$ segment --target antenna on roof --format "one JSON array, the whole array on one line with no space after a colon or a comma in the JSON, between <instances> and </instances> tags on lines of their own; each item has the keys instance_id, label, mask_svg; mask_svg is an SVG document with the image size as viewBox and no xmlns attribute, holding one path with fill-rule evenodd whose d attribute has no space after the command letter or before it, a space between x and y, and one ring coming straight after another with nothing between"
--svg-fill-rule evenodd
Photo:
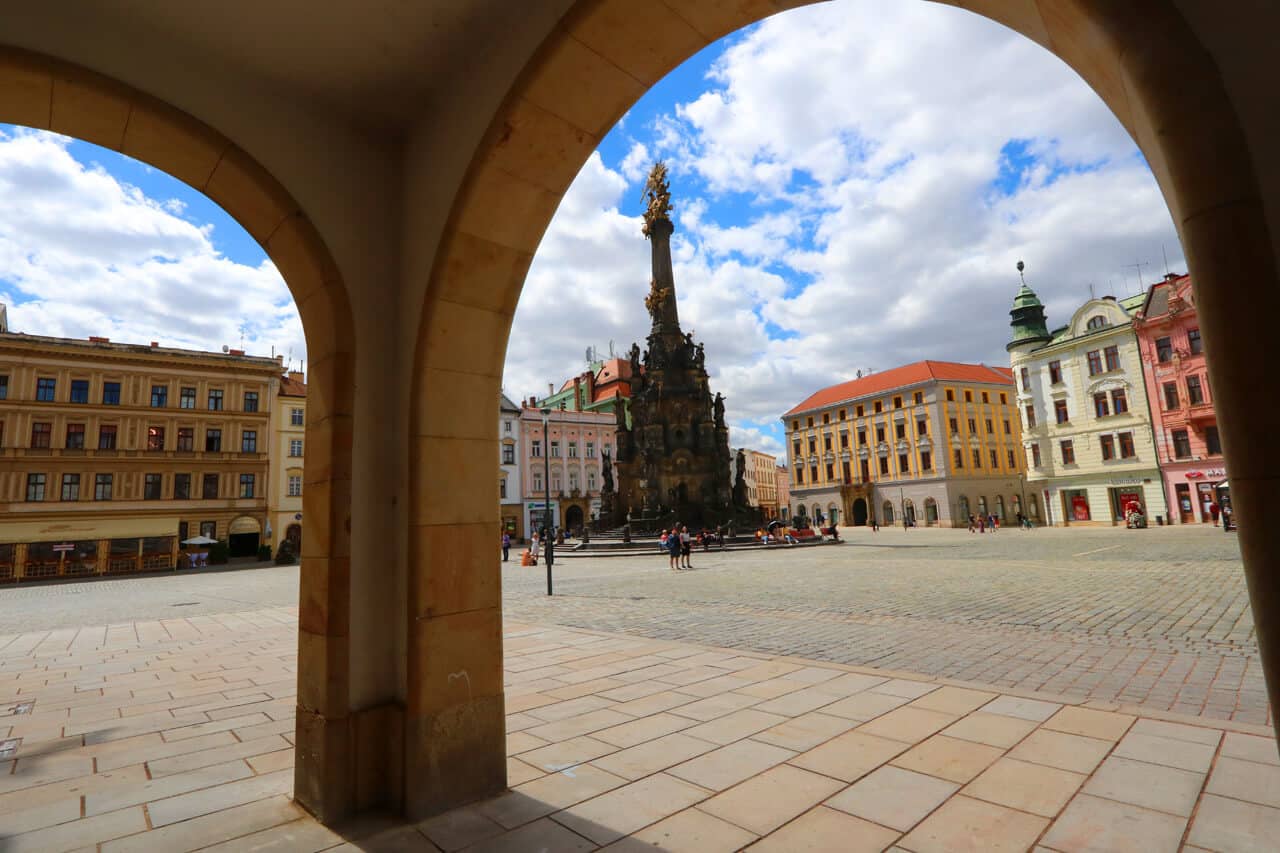
<instances>
[{"instance_id":1,"label":"antenna on roof","mask_svg":"<svg viewBox=\"0 0 1280 853\"><path fill-rule=\"evenodd\" d=\"M1121 265L1125 268L1134 267L1138 282L1138 290L1140 293L1142 289L1141 280L1141 267L1151 265L1147 262L1138 262L1133 264Z\"/></svg>"},{"instance_id":2,"label":"antenna on roof","mask_svg":"<svg viewBox=\"0 0 1280 853\"><path fill-rule=\"evenodd\" d=\"M1163 260L1164 262L1166 279L1170 274L1169 264L1168 262L1167 255L1163 242L1161 246Z\"/></svg>"},{"instance_id":3,"label":"antenna on roof","mask_svg":"<svg viewBox=\"0 0 1280 853\"><path fill-rule=\"evenodd\" d=\"M1090 293L1090 300L1096 298L1094 285L1091 281L1088 286Z\"/></svg>"}]
</instances>

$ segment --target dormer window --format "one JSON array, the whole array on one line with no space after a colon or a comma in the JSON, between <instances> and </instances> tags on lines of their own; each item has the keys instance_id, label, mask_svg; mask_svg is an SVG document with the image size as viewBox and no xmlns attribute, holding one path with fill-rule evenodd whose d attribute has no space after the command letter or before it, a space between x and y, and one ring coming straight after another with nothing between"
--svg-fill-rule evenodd
<instances>
[{"instance_id":1,"label":"dormer window","mask_svg":"<svg viewBox=\"0 0 1280 853\"><path fill-rule=\"evenodd\" d=\"M1096 315L1087 320L1087 330L1095 330L1103 328L1107 326L1108 322L1105 316L1101 315Z\"/></svg>"}]
</instances>

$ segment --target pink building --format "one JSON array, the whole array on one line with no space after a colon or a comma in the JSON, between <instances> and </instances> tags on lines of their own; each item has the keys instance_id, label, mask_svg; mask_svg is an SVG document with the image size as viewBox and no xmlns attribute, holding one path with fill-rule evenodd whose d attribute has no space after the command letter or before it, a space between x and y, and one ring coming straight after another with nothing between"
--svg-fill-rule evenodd
<instances>
[{"instance_id":1,"label":"pink building","mask_svg":"<svg viewBox=\"0 0 1280 853\"><path fill-rule=\"evenodd\" d=\"M556 409L551 410L545 437L542 416L538 408L525 401L520 414L521 448L523 455L521 467L525 530L532 532L545 524L547 482L544 478L549 471L552 523L574 532L596 516L600 509L600 492L603 485L602 457L606 451L612 456L614 451L615 415L611 413L579 412Z\"/></svg>"},{"instance_id":2,"label":"pink building","mask_svg":"<svg viewBox=\"0 0 1280 853\"><path fill-rule=\"evenodd\" d=\"M1219 499L1215 487L1227 477L1222 451L1190 277L1186 275L1171 275L1151 287L1133 325L1137 336L1153 418L1157 454L1172 521L1180 523L1212 523L1210 505Z\"/></svg>"}]
</instances>

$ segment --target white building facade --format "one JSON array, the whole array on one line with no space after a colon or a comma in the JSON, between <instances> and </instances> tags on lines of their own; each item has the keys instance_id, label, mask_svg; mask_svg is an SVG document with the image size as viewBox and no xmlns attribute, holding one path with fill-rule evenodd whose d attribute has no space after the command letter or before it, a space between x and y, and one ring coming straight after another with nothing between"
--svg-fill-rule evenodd
<instances>
[{"instance_id":1,"label":"white building facade","mask_svg":"<svg viewBox=\"0 0 1280 853\"><path fill-rule=\"evenodd\" d=\"M1014 335L1008 346L1023 425L1022 433L1027 465L1027 488L1042 497L1047 524L1095 526L1123 525L1126 507L1136 501L1152 522L1169 517L1158 463L1137 340L1132 327L1132 311L1142 304L1143 295L1121 300L1109 297L1091 299L1076 311L1068 325L1048 333L1043 306L1025 283L1011 312Z\"/></svg>"}]
</instances>

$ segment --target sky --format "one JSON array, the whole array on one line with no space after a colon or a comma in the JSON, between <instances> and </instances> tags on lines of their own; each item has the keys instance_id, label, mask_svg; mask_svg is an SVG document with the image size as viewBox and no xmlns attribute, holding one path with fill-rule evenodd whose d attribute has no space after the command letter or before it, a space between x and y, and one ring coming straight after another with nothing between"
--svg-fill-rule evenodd
<instances>
[{"instance_id":1,"label":"sky","mask_svg":"<svg viewBox=\"0 0 1280 853\"><path fill-rule=\"evenodd\" d=\"M50 133L0 125L0 236L0 302L7 304L10 331L78 338L96 334L117 341L213 350L242 347L255 356L284 353L297 367L305 360L305 342L297 309L283 279L257 243L215 203L184 184L144 164L102 148Z\"/></svg>"},{"instance_id":2,"label":"sky","mask_svg":"<svg viewBox=\"0 0 1280 853\"><path fill-rule=\"evenodd\" d=\"M1061 325L1089 294L1125 296L1185 264L1173 224L1149 168L1129 136L1092 90L1058 59L1028 39L967 11L916 0L839 0L778 15L707 47L651 89L605 138L569 188L539 247L514 318L503 387L513 399L541 393L584 369L587 346L623 353L648 333L649 249L640 231L644 177L658 157L669 165L673 197L675 279L682 325L705 344L713 391L725 393L732 444L782 453L780 414L824 386L924 358L1005 364L1010 302L1019 285L1015 264L1025 260L1027 280L1045 302L1051 325ZM41 334L89 335L211 349L241 345L254 354L286 353L296 365L306 359L301 326L287 289L261 248L215 205L178 181L111 152L46 133L0 128L0 262L0 301L8 303L11 329Z\"/></svg>"}]
</instances>

